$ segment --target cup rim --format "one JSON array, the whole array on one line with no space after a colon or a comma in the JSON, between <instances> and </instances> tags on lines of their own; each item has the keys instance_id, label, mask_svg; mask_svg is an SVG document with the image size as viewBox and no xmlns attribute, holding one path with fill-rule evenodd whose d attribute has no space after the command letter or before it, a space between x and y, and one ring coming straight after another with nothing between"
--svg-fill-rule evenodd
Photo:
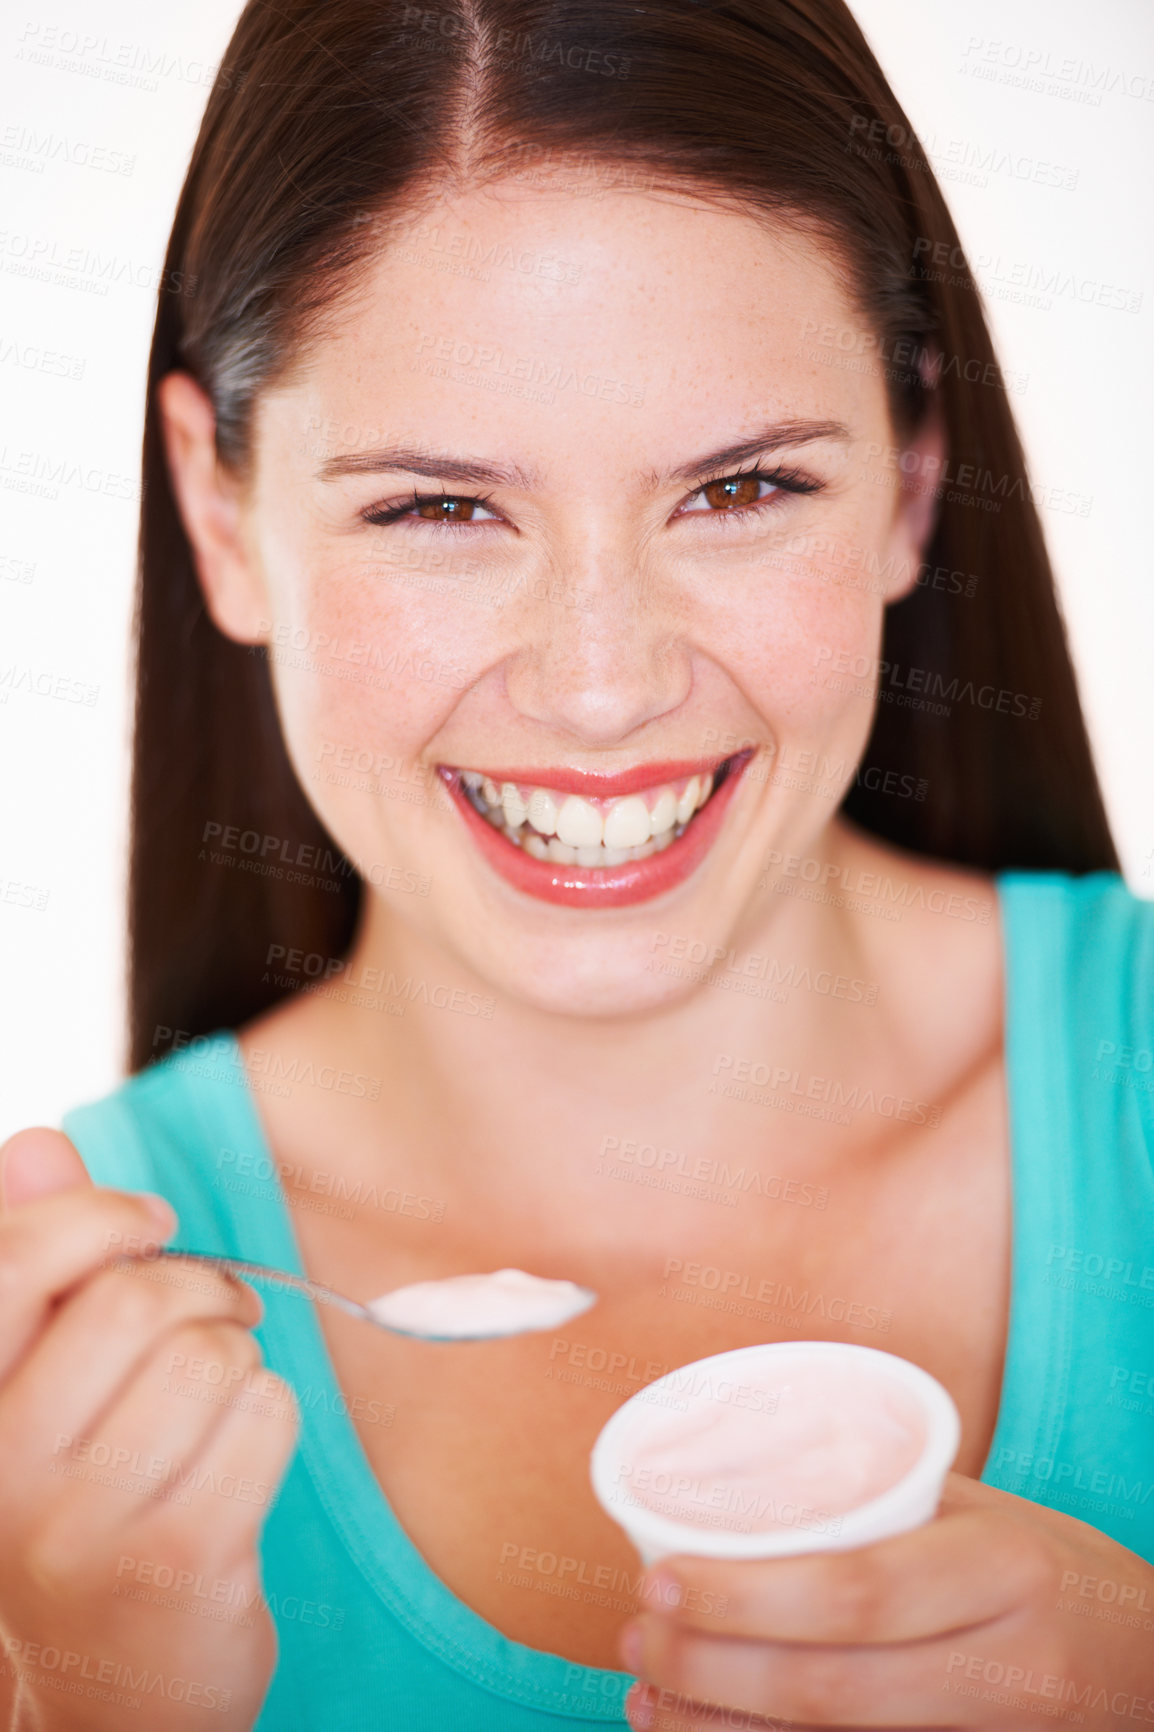
<instances>
[{"instance_id":1,"label":"cup rim","mask_svg":"<svg viewBox=\"0 0 1154 1732\"><path fill-rule=\"evenodd\" d=\"M847 1549L911 1525L901 1519L908 1509L920 1508L937 1492L956 1454L961 1434L960 1416L951 1397L938 1380L912 1361L873 1347L837 1341L789 1341L748 1345L686 1363L638 1391L616 1409L595 1439L590 1458L590 1476L597 1501L640 1549L659 1555L681 1553L731 1558L766 1557L829 1549ZM773 1362L795 1358L867 1358L884 1375L903 1384L917 1395L926 1418L926 1440L919 1458L903 1476L884 1491L840 1516L833 1534L792 1528L737 1532L679 1521L635 1502L623 1506L615 1495L624 1438L638 1422L654 1394L690 1370L736 1371L739 1362L763 1362L768 1355Z\"/></svg>"}]
</instances>

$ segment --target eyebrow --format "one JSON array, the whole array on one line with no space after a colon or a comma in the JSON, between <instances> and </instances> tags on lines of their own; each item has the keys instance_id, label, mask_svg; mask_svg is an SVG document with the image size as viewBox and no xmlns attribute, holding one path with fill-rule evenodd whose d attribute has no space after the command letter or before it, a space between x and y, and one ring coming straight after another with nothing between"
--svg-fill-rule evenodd
<instances>
[{"instance_id":1,"label":"eyebrow","mask_svg":"<svg viewBox=\"0 0 1154 1732\"><path fill-rule=\"evenodd\" d=\"M521 467L433 452L426 448L397 446L335 456L327 460L317 472L317 478L326 482L350 475L397 471L434 480L469 485L499 485L530 491L538 479L533 472ZM752 435L702 455L663 474L651 469L640 474L643 485L654 490L668 483L692 481L702 475L786 447L822 440L848 441L852 436L845 424L836 421L796 420L766 426Z\"/></svg>"}]
</instances>

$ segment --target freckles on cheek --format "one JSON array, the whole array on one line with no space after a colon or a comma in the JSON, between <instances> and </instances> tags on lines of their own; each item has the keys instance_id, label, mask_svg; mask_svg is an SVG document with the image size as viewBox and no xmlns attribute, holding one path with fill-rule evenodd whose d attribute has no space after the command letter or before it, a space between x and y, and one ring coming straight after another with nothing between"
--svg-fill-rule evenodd
<instances>
[{"instance_id":1,"label":"freckles on cheek","mask_svg":"<svg viewBox=\"0 0 1154 1732\"><path fill-rule=\"evenodd\" d=\"M280 710L297 761L313 761L322 748L372 745L405 762L422 751L452 709L455 693L437 680L437 665L400 646L377 653L364 640L349 637L311 655L309 669L278 667L277 685Z\"/></svg>"},{"instance_id":2,"label":"freckles on cheek","mask_svg":"<svg viewBox=\"0 0 1154 1732\"><path fill-rule=\"evenodd\" d=\"M310 583L299 610L301 620L273 652L279 706L297 763L314 758L322 746L374 745L406 760L421 752L443 724L469 680L452 632L436 631L422 606L410 607L359 573L328 574Z\"/></svg>"},{"instance_id":3,"label":"freckles on cheek","mask_svg":"<svg viewBox=\"0 0 1154 1732\"><path fill-rule=\"evenodd\" d=\"M825 728L836 711L861 708L860 700L837 694L826 676L834 666L876 657L880 640L881 608L859 582L851 586L831 580L831 571L811 566L805 571L795 566L787 581L759 605L748 606L737 623L741 630L730 633L729 670L763 716Z\"/></svg>"}]
</instances>

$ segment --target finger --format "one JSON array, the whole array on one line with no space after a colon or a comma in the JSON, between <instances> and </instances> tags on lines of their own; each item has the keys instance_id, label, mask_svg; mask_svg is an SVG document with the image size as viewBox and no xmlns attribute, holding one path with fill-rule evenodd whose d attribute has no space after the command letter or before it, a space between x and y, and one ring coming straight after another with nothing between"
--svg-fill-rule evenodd
<instances>
[{"instance_id":1,"label":"finger","mask_svg":"<svg viewBox=\"0 0 1154 1732\"><path fill-rule=\"evenodd\" d=\"M0 1201L5 1212L40 1197L75 1188L94 1188L80 1155L68 1138L61 1132L45 1127L31 1127L15 1133L0 1148Z\"/></svg>"},{"instance_id":2,"label":"finger","mask_svg":"<svg viewBox=\"0 0 1154 1732\"><path fill-rule=\"evenodd\" d=\"M260 1348L249 1331L236 1323L221 1320L193 1322L173 1331L165 1342L155 1343L145 1362L91 1428L80 1435L58 1433L53 1449L27 1464L17 1478L26 1488L14 1518L36 1534L40 1567L50 1569L52 1558L71 1558L74 1571L82 1569L87 1559L105 1562L117 1549L112 1540L128 1528L141 1508L172 1493L224 1420L224 1408L189 1399L166 1371L172 1344L248 1374L260 1364Z\"/></svg>"},{"instance_id":3,"label":"finger","mask_svg":"<svg viewBox=\"0 0 1154 1732\"><path fill-rule=\"evenodd\" d=\"M119 1397L125 1385L154 1354L159 1341L184 1324L218 1320L250 1327L259 1321L264 1308L253 1289L212 1266L167 1258L127 1263L100 1270L62 1302L0 1390L0 1446L8 1463L31 1462L57 1446L58 1437L90 1435Z\"/></svg>"},{"instance_id":4,"label":"finger","mask_svg":"<svg viewBox=\"0 0 1154 1732\"><path fill-rule=\"evenodd\" d=\"M663 1561L643 1584L642 1606L687 1630L776 1641L828 1644L895 1643L934 1637L1000 1616L1051 1583L1052 1564L1041 1534L1016 1518L1006 1506L969 1505L904 1534L850 1550L778 1559L729 1561L677 1556Z\"/></svg>"},{"instance_id":5,"label":"finger","mask_svg":"<svg viewBox=\"0 0 1154 1732\"><path fill-rule=\"evenodd\" d=\"M792 1644L716 1637L675 1630L669 1620L648 1614L641 1618L641 1651L635 1669L647 1681L697 1703L724 1703L726 1707L807 1726L907 1728L982 1723L1006 1711L991 1704L989 1710L951 1690L960 1663L976 1653L996 1657L1004 1645L996 1629L967 1631L961 1650L957 1638L888 1646L851 1647ZM1020 1679L1026 1678L1026 1667L1014 1665Z\"/></svg>"},{"instance_id":6,"label":"finger","mask_svg":"<svg viewBox=\"0 0 1154 1732\"><path fill-rule=\"evenodd\" d=\"M32 1200L0 1217L0 1382L43 1327L56 1301L118 1251L146 1253L174 1234L177 1220L170 1206L161 1198L94 1187L76 1187Z\"/></svg>"},{"instance_id":7,"label":"finger","mask_svg":"<svg viewBox=\"0 0 1154 1732\"><path fill-rule=\"evenodd\" d=\"M271 1372L261 1371L262 1400L257 1404L237 1403L221 1410L221 1417L194 1460L169 1481L170 1496L142 1508L129 1534L160 1546L176 1544L180 1535L197 1532L201 1558L226 1575L249 1555L294 1452L299 1431L299 1416L292 1387ZM186 1504L176 1501L184 1496L192 1500Z\"/></svg>"}]
</instances>

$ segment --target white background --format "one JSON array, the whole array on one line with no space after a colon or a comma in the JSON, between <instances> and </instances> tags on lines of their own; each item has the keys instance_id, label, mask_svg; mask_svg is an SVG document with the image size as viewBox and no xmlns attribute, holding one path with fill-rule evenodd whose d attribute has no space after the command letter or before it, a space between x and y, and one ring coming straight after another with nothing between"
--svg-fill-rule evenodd
<instances>
[{"instance_id":1,"label":"white background","mask_svg":"<svg viewBox=\"0 0 1154 1732\"><path fill-rule=\"evenodd\" d=\"M0 687L0 1136L27 1122L56 1122L67 1107L106 1092L119 1079L123 1051L123 926L130 704L129 639L136 526L135 500L145 372L157 282L174 206L212 76L240 7L235 0L35 0L8 8L0 34L0 678L13 666L99 688L92 705ZM935 165L986 297L1003 367L1029 378L1012 400L1037 483L1093 497L1088 518L1043 511L1108 806L1131 888L1154 896L1154 705L1150 696L1154 617L1147 553L1151 484L1143 466L1154 321L1150 224L1144 213L1154 118L1154 11L1145 0L853 0L854 10ZM78 466L88 481L57 484L55 499L19 491L21 453ZM1138 313L1093 303L1101 284L1143 299ZM54 260L53 281L27 275L30 257ZM1031 272L1056 287L1019 287Z\"/></svg>"}]
</instances>

